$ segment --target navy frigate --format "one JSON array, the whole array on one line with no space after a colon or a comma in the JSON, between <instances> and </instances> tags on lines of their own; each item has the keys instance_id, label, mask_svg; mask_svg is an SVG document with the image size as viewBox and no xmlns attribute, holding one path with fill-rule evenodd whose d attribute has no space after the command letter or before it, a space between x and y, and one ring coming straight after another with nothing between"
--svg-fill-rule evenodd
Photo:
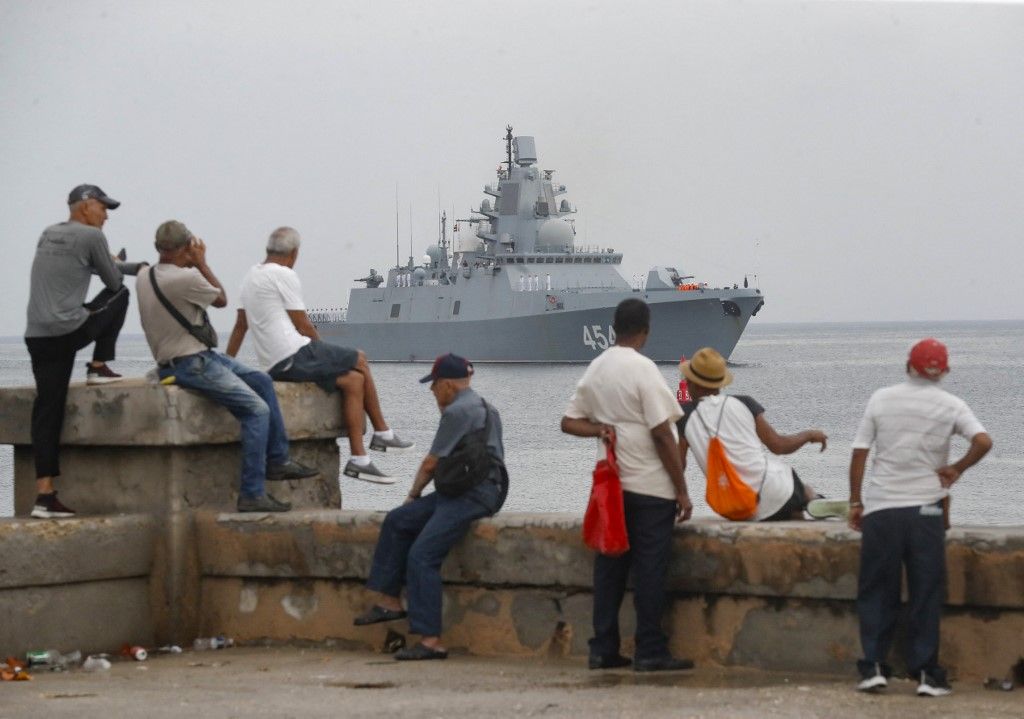
<instances>
[{"instance_id":1,"label":"navy frigate","mask_svg":"<svg viewBox=\"0 0 1024 719\"><path fill-rule=\"evenodd\" d=\"M348 307L340 312L311 310L312 320L325 340L362 349L372 361L426 362L445 352L455 352L476 362L587 363L616 340L611 320L617 303L631 297L643 299L651 307L651 332L643 353L657 362L674 362L706 345L729 357L751 317L761 309L765 299L759 289L738 286L713 288L668 266L653 267L642 282L628 283L620 271L623 254L615 249L579 245L573 221L575 210L565 198L566 186L553 181L554 171L538 169L534 137L513 135L511 126L506 133L506 160L499 165L496 183L484 185L485 198L469 218L455 221L450 234L442 215L438 243L428 247L420 262L396 263L385 276L373 270L350 293Z\"/></svg>"}]
</instances>

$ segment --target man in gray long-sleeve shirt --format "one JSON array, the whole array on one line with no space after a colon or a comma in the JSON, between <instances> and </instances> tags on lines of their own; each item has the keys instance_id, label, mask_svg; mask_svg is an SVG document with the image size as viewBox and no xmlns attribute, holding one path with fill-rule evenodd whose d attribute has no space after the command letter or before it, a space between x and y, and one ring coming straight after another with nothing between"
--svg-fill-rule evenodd
<instances>
[{"instance_id":1,"label":"man in gray long-sleeve shirt","mask_svg":"<svg viewBox=\"0 0 1024 719\"><path fill-rule=\"evenodd\" d=\"M93 360L87 364L87 384L102 384L122 379L105 364L114 358L116 341L125 318L128 304L128 291L122 281L123 273L136 274L139 264L120 263L111 255L102 228L107 218L107 211L120 205L95 185L80 185L72 190L68 198L70 220L47 227L40 238L32 268L25 340L30 355L37 391L32 413L31 433L37 478L37 498L31 516L42 518L71 517L75 512L57 500L52 479L60 474L58 451L68 387L77 351L95 341ZM99 274L105 287L92 301L85 302L92 274Z\"/></svg>"}]
</instances>

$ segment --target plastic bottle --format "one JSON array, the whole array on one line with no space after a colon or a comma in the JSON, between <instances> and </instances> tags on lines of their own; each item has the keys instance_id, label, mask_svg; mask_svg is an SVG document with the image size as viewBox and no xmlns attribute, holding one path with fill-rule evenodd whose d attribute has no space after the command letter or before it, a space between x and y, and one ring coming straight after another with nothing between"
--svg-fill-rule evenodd
<instances>
[{"instance_id":1,"label":"plastic bottle","mask_svg":"<svg viewBox=\"0 0 1024 719\"><path fill-rule=\"evenodd\" d=\"M89 672L105 671L111 669L111 663L106 658L93 656L88 656L82 664L82 670Z\"/></svg>"},{"instance_id":2,"label":"plastic bottle","mask_svg":"<svg viewBox=\"0 0 1024 719\"><path fill-rule=\"evenodd\" d=\"M234 640L223 636L199 638L194 640L193 649L197 651L223 649L234 645Z\"/></svg>"},{"instance_id":3,"label":"plastic bottle","mask_svg":"<svg viewBox=\"0 0 1024 719\"><path fill-rule=\"evenodd\" d=\"M26 652L26 662L29 667L36 666L57 666L60 662L61 654L58 650L51 649L47 650L36 650Z\"/></svg>"}]
</instances>

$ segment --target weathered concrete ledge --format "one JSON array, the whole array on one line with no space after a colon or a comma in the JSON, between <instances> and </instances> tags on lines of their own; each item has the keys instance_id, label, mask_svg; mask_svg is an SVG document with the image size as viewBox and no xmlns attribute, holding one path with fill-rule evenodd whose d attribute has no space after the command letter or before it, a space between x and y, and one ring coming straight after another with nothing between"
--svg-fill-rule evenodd
<instances>
[{"instance_id":1,"label":"weathered concrete ledge","mask_svg":"<svg viewBox=\"0 0 1024 719\"><path fill-rule=\"evenodd\" d=\"M198 394L173 385L153 384L141 378L129 378L116 383L92 386L73 382L69 389L61 445L118 447L203 445L237 443L240 435L238 422L228 411ZM345 434L338 396L326 393L310 383L275 383L275 391L284 416L294 421L287 423L291 439L332 439ZM0 391L0 444L31 445L30 428L31 408L36 393L34 387L12 387Z\"/></svg>"},{"instance_id":2,"label":"weathered concrete ledge","mask_svg":"<svg viewBox=\"0 0 1024 719\"><path fill-rule=\"evenodd\" d=\"M779 669L847 673L860 651L854 608L860 537L837 522L756 524L698 521L677 529L668 584L673 597L668 619L674 649L701 661ZM206 632L224 631L242 639L309 640L331 638L362 647L380 646L386 628L353 628L351 621L367 603L363 586L383 513L308 511L257 519L240 515L200 513L196 520L203 588L199 622ZM578 518L558 515L507 515L477 523L469 536L453 552L444 566L446 641L475 654L585 654L590 628L591 553L582 545ZM949 589L943 637L943 659L963 675L1001 673L1017 659L1024 630L1024 529L964 528L948 533ZM632 633L631 608L624 609L623 631Z\"/></svg>"},{"instance_id":3,"label":"weathered concrete ledge","mask_svg":"<svg viewBox=\"0 0 1024 719\"><path fill-rule=\"evenodd\" d=\"M150 577L156 543L157 528L153 519L142 514L44 522L36 520L0 520L0 605L3 609L3 619L0 623L0 646L9 653L21 653L30 649L55 647L110 650L126 642L145 643L153 641L154 627L150 601Z\"/></svg>"}]
</instances>

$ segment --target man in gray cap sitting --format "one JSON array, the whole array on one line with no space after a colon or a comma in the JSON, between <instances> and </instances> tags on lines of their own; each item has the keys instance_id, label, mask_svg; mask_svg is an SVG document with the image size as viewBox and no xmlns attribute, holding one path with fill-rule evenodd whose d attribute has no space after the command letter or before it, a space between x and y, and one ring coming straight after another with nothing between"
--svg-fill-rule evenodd
<instances>
[{"instance_id":1,"label":"man in gray cap sitting","mask_svg":"<svg viewBox=\"0 0 1024 719\"><path fill-rule=\"evenodd\" d=\"M121 205L95 185L79 185L68 196L69 220L48 227L39 239L32 267L25 337L37 390L32 412L31 437L37 480L37 497L31 516L39 518L61 518L74 516L75 512L58 500L52 480L60 474L58 448L63 422L68 388L77 351L95 342L92 361L87 363L86 384L101 384L119 381L122 377L107 366L107 362L114 359L116 342L127 312L129 292L122 282L123 274L136 274L139 264L120 262L111 255L103 229L109 211ZM84 303L93 274L99 275L105 287L92 301Z\"/></svg>"},{"instance_id":2,"label":"man in gray cap sitting","mask_svg":"<svg viewBox=\"0 0 1024 719\"><path fill-rule=\"evenodd\" d=\"M474 520L497 513L507 496L508 481L503 462L502 424L499 414L469 387L474 366L465 359L452 353L436 358L430 373L421 379L421 383L429 383L441 413L441 420L430 450L420 465L411 489L403 505L388 513L381 528L367 586L377 594L375 604L353 622L358 626L401 619L408 616L411 633L422 635L422 640L414 646L401 649L394 657L399 660L445 659L448 653L441 644L442 598L441 564L450 550L467 532ZM470 477L470 486L455 488L441 482L450 459L471 443L485 444L488 460L482 470ZM403 583L407 591L408 613L403 609L400 597ZM435 492L421 496L430 481L435 481Z\"/></svg>"},{"instance_id":3,"label":"man in gray cap sitting","mask_svg":"<svg viewBox=\"0 0 1024 719\"><path fill-rule=\"evenodd\" d=\"M284 423L270 377L214 350L216 338L206 316L205 307L226 307L227 298L221 284L207 264L205 243L193 235L183 223L171 220L157 228L155 245L159 253L159 264L140 273L137 288L141 321L162 381L171 378L177 385L200 393L229 410L241 423L242 468L237 510L241 512L282 512L291 509L290 503L279 501L265 491L264 480L291 480L316 476L319 472L290 459Z\"/></svg>"}]
</instances>

